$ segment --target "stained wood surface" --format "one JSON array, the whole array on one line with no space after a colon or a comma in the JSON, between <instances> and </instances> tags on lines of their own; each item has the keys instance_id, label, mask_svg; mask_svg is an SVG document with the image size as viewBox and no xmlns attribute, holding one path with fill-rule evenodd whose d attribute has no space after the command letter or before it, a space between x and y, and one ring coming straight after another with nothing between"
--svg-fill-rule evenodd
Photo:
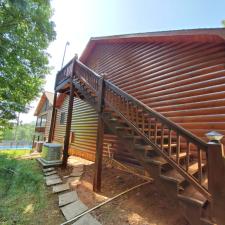
<instances>
[{"instance_id":1,"label":"stained wood surface","mask_svg":"<svg viewBox=\"0 0 225 225\"><path fill-rule=\"evenodd\" d=\"M225 135L225 123L222 122L225 115L225 87L224 83L225 79L225 44L211 43L188 43L182 42L144 43L129 43L128 41L125 43L97 44L88 57L85 63L99 74L104 73L108 79L120 88L167 117L190 131L204 140L206 140L204 134L211 130L217 130Z\"/></svg>"}]
</instances>

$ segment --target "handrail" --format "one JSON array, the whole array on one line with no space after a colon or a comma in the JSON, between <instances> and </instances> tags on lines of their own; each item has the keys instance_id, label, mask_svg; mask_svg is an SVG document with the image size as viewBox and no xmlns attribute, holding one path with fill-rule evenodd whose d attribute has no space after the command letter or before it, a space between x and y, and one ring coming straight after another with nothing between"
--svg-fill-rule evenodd
<instances>
[{"instance_id":1,"label":"handrail","mask_svg":"<svg viewBox=\"0 0 225 225\"><path fill-rule=\"evenodd\" d=\"M129 100L133 102L137 105L144 109L146 113L148 113L152 114L159 119L163 121L164 124L176 130L182 135L188 136L188 138L192 140L195 143L199 145L201 145L202 148L205 149L207 148L207 143L206 143L202 140L193 134L182 127L176 124L169 119L165 117L161 114L157 112L153 109L146 105L140 101L122 90L118 87L107 80L105 80L106 85L110 86L110 88L117 92L122 96L126 97ZM98 79L99 79L102 77L81 62L82 61L76 60L76 63L84 69L84 70L93 75ZM68 63L65 67L70 64Z\"/></svg>"},{"instance_id":2,"label":"handrail","mask_svg":"<svg viewBox=\"0 0 225 225\"><path fill-rule=\"evenodd\" d=\"M182 127L176 124L169 119L165 117L161 114L157 112L153 109L144 104L140 101L127 93L123 91L115 85L110 82L111 81L105 80L106 85L110 86L113 90L121 94L121 95L134 102L141 107L148 113L152 114L160 119L167 125L176 130L182 135L188 136L194 143L199 144L204 148L207 148L208 145L202 140L190 132L186 130Z\"/></svg>"},{"instance_id":3,"label":"handrail","mask_svg":"<svg viewBox=\"0 0 225 225\"><path fill-rule=\"evenodd\" d=\"M94 71L92 70L80 61L78 60L76 60L76 63L82 67L88 72L93 74L94 75L98 78L101 78L101 76Z\"/></svg>"}]
</instances>

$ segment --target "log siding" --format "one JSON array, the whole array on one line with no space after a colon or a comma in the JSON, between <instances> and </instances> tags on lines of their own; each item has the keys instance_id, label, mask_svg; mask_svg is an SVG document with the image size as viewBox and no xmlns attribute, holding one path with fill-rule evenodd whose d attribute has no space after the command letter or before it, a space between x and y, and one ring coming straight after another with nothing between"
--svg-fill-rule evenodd
<instances>
[{"instance_id":1,"label":"log siding","mask_svg":"<svg viewBox=\"0 0 225 225\"><path fill-rule=\"evenodd\" d=\"M178 42L130 43L128 39L126 43L102 43L95 46L84 63L98 73L104 73L109 80L123 90L190 131L206 141L205 133L211 130L215 130L225 134L225 87L224 83L225 79L225 44L221 43L197 42L192 43L188 42Z\"/></svg>"}]
</instances>

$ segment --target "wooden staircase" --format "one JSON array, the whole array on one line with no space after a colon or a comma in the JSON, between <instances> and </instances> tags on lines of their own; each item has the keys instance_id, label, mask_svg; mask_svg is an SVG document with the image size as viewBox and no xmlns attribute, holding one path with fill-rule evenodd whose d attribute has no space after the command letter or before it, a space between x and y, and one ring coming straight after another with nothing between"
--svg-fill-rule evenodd
<instances>
[{"instance_id":1,"label":"wooden staircase","mask_svg":"<svg viewBox=\"0 0 225 225\"><path fill-rule=\"evenodd\" d=\"M99 113L99 117L114 134L124 143L127 149L138 161L145 169L150 176L154 179L156 184L161 191L166 193L169 198L173 199L176 204L179 204L182 212L191 225L202 225L217 224L213 222L212 205L213 195L210 191L212 185L209 178L211 172L208 161L209 160L208 151L210 151L211 146L183 128L174 123L117 87L94 72L79 61L75 60L70 62L67 67L73 68L71 74L76 96L90 103L96 110ZM217 225L224 225L225 221L224 217L216 221L222 221ZM63 77L62 73L66 71L65 67L58 76ZM219 145L215 145L220 149Z\"/></svg>"}]
</instances>

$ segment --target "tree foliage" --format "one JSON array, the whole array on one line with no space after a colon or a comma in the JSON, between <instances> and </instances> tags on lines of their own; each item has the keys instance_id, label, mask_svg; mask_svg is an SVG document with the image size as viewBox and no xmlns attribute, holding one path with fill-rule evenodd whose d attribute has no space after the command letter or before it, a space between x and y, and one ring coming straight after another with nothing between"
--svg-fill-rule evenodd
<instances>
[{"instance_id":1,"label":"tree foliage","mask_svg":"<svg viewBox=\"0 0 225 225\"><path fill-rule=\"evenodd\" d=\"M8 128L4 129L2 136L2 140L11 141L12 141L16 139L18 141L24 141L31 142L33 137L35 127L35 123L30 123L26 124L22 124L17 126L15 124L12 129ZM16 134L16 138L15 136Z\"/></svg>"},{"instance_id":2,"label":"tree foliage","mask_svg":"<svg viewBox=\"0 0 225 225\"><path fill-rule=\"evenodd\" d=\"M10 119L14 119L16 116L16 112L25 112L29 104L38 94L41 90L45 76L49 72L48 61L48 55L46 50L50 42L55 39L54 23L51 21L52 11L49 0L0 0L0 81L0 127L5 126Z\"/></svg>"}]
</instances>

